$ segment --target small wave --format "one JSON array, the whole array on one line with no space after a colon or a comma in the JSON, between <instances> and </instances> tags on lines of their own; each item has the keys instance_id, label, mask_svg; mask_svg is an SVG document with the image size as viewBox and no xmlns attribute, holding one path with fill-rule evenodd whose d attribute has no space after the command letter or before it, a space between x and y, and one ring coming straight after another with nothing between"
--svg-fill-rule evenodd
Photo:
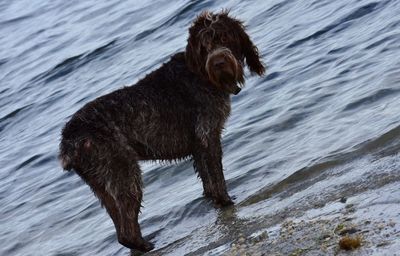
<instances>
[{"instance_id":1,"label":"small wave","mask_svg":"<svg viewBox=\"0 0 400 256\"><path fill-rule=\"evenodd\" d=\"M34 16L34 13L32 13L30 14L24 15L14 18L0 22L0 26L7 26L13 23L19 22L30 18Z\"/></svg>"},{"instance_id":2,"label":"small wave","mask_svg":"<svg viewBox=\"0 0 400 256\"><path fill-rule=\"evenodd\" d=\"M18 164L15 168L15 170L18 170L22 168L23 167L24 167L40 158L41 158L42 155L40 154L36 154L32 156L31 156L27 159L22 162L23 163Z\"/></svg>"},{"instance_id":3,"label":"small wave","mask_svg":"<svg viewBox=\"0 0 400 256\"><path fill-rule=\"evenodd\" d=\"M387 42L394 41L398 39L398 34L396 35L391 35L387 36L382 39L380 39L377 41L371 44L366 47L365 46L365 50L370 50Z\"/></svg>"},{"instance_id":4,"label":"small wave","mask_svg":"<svg viewBox=\"0 0 400 256\"><path fill-rule=\"evenodd\" d=\"M262 201L271 197L275 195L285 193L281 196L287 197L313 184L318 181L323 179L327 177L326 171L340 165L344 163L344 159L340 157L332 157L326 159L320 163L303 168L295 172L283 180L271 187L266 188L243 201L239 206L247 206Z\"/></svg>"},{"instance_id":5,"label":"small wave","mask_svg":"<svg viewBox=\"0 0 400 256\"><path fill-rule=\"evenodd\" d=\"M91 11L79 18L76 22L84 22L100 16L108 13L116 6L115 3L112 3L105 6L98 5L101 7L99 8L95 8L95 9ZM97 5L93 5L95 6L97 7ZM77 13L79 13L78 11Z\"/></svg>"},{"instance_id":6,"label":"small wave","mask_svg":"<svg viewBox=\"0 0 400 256\"><path fill-rule=\"evenodd\" d=\"M170 15L166 20L162 20L151 28L141 32L136 36L134 40L135 42L139 42L148 36L161 29L170 27L171 25L180 20L186 20L190 18L190 19L203 9L209 5L206 1L206 3L194 1L190 1L187 5L183 5L181 8L176 10L174 14Z\"/></svg>"},{"instance_id":7,"label":"small wave","mask_svg":"<svg viewBox=\"0 0 400 256\"><path fill-rule=\"evenodd\" d=\"M357 19L358 19L366 15L371 13L375 10L379 3L377 2L372 2L357 9L353 12L348 15L342 19L341 20L339 23L342 23Z\"/></svg>"},{"instance_id":8,"label":"small wave","mask_svg":"<svg viewBox=\"0 0 400 256\"><path fill-rule=\"evenodd\" d=\"M90 52L71 57L66 59L47 72L43 73L32 79L32 81L38 81L44 79L46 83L55 80L64 76L82 67L101 56L109 50L112 49L117 40L116 39Z\"/></svg>"},{"instance_id":9,"label":"small wave","mask_svg":"<svg viewBox=\"0 0 400 256\"><path fill-rule=\"evenodd\" d=\"M385 156L398 153L400 149L400 126L398 126L388 131L376 138L365 142L357 146L357 150L361 156L362 153L363 154L374 152L382 156Z\"/></svg>"},{"instance_id":10,"label":"small wave","mask_svg":"<svg viewBox=\"0 0 400 256\"><path fill-rule=\"evenodd\" d=\"M281 78L283 73L281 72L273 72L260 79L260 83L257 83L255 86L260 88L264 93L268 93L282 87L286 84L286 80L280 79L277 78Z\"/></svg>"},{"instance_id":11,"label":"small wave","mask_svg":"<svg viewBox=\"0 0 400 256\"><path fill-rule=\"evenodd\" d=\"M21 107L16 109L11 112L0 118L0 124L5 121L16 116L17 114L28 107L29 106L23 106L25 107Z\"/></svg>"},{"instance_id":12,"label":"small wave","mask_svg":"<svg viewBox=\"0 0 400 256\"><path fill-rule=\"evenodd\" d=\"M279 12L284 9L284 7L288 6L286 5L292 3L293 2L289 0L288 0L275 4L266 10L257 15L254 19L257 22L254 24L259 25L264 24L265 20L265 17L276 17Z\"/></svg>"},{"instance_id":13,"label":"small wave","mask_svg":"<svg viewBox=\"0 0 400 256\"><path fill-rule=\"evenodd\" d=\"M286 119L270 127L271 130L275 132L281 132L289 130L295 128L297 125L299 123L309 116L310 113L308 112L299 112L301 113L296 113L290 116Z\"/></svg>"},{"instance_id":14,"label":"small wave","mask_svg":"<svg viewBox=\"0 0 400 256\"><path fill-rule=\"evenodd\" d=\"M346 47L341 47L333 49L328 52L328 54L338 54L343 53L352 48L351 46L344 46Z\"/></svg>"},{"instance_id":15,"label":"small wave","mask_svg":"<svg viewBox=\"0 0 400 256\"><path fill-rule=\"evenodd\" d=\"M135 42L141 41L143 39L147 37L147 36L152 34L159 29L157 26L156 28L152 28L141 32L137 35L136 36L134 39Z\"/></svg>"},{"instance_id":16,"label":"small wave","mask_svg":"<svg viewBox=\"0 0 400 256\"><path fill-rule=\"evenodd\" d=\"M349 14L330 25L327 26L311 35L304 38L296 41L287 46L287 48L293 48L298 46L310 40L316 39L321 36L329 32L333 31L335 32L339 32L343 30L349 26L349 24L344 24L346 23L356 19L358 19L373 12L377 9L379 8L376 7L380 4L378 2L374 2L363 6L355 10Z\"/></svg>"},{"instance_id":17,"label":"small wave","mask_svg":"<svg viewBox=\"0 0 400 256\"><path fill-rule=\"evenodd\" d=\"M48 155L43 155L32 163L32 167L34 168L38 168L47 164L57 162L57 159L54 154L46 154Z\"/></svg>"},{"instance_id":18,"label":"small wave","mask_svg":"<svg viewBox=\"0 0 400 256\"><path fill-rule=\"evenodd\" d=\"M201 197L200 197L182 206L180 206L172 209L168 214L168 217L163 214L159 215L155 215L151 217L142 220L141 225L145 227L148 226L154 226L155 223L159 223L167 227L172 227L177 225L185 220L192 218L197 218L195 217L203 216L209 213L209 209L212 207L210 202ZM161 230L155 231L157 232L163 231Z\"/></svg>"},{"instance_id":19,"label":"small wave","mask_svg":"<svg viewBox=\"0 0 400 256\"><path fill-rule=\"evenodd\" d=\"M10 88L4 88L0 91L0 95L8 91L10 91ZM0 106L1 106L1 105L0 104Z\"/></svg>"},{"instance_id":20,"label":"small wave","mask_svg":"<svg viewBox=\"0 0 400 256\"><path fill-rule=\"evenodd\" d=\"M0 118L0 131L2 131L11 121L13 119L16 117L25 110L29 108L32 105L28 105L15 109L11 112Z\"/></svg>"},{"instance_id":21,"label":"small wave","mask_svg":"<svg viewBox=\"0 0 400 256\"><path fill-rule=\"evenodd\" d=\"M352 151L334 154L319 160L313 164L302 168L287 177L278 183L270 187L262 189L261 191L249 197L240 204L242 206L246 206L254 204L277 195L284 197L288 197L301 190L303 190L319 181L320 181L329 177L329 170L333 170L335 168L343 165L355 159L368 155L373 155L377 154L381 157L396 154L400 151L400 126L397 126L374 139L364 142L353 147Z\"/></svg>"},{"instance_id":22,"label":"small wave","mask_svg":"<svg viewBox=\"0 0 400 256\"><path fill-rule=\"evenodd\" d=\"M148 186L154 183L158 183L161 179L164 183L168 181L173 183L179 180L183 180L187 177L193 175L192 166L192 162L189 156L183 159L174 161L145 161L150 164L150 170L146 172L143 176L144 183ZM174 179L167 179L173 175ZM171 168L171 165L175 165L174 168ZM157 167L152 166L154 163Z\"/></svg>"},{"instance_id":23,"label":"small wave","mask_svg":"<svg viewBox=\"0 0 400 256\"><path fill-rule=\"evenodd\" d=\"M388 89L383 89L379 90L372 95L365 97L364 97L349 104L342 110L344 111L354 110L356 109L374 103L383 99L387 97L395 95L400 92L400 89L392 89L386 88Z\"/></svg>"},{"instance_id":24,"label":"small wave","mask_svg":"<svg viewBox=\"0 0 400 256\"><path fill-rule=\"evenodd\" d=\"M7 63L8 59L4 58L0 59L0 67Z\"/></svg>"},{"instance_id":25,"label":"small wave","mask_svg":"<svg viewBox=\"0 0 400 256\"><path fill-rule=\"evenodd\" d=\"M273 72L269 74L263 79L261 80L264 82L271 80L272 80L279 77L281 74L280 72Z\"/></svg>"},{"instance_id":26,"label":"small wave","mask_svg":"<svg viewBox=\"0 0 400 256\"><path fill-rule=\"evenodd\" d=\"M210 6L210 3L206 1L205 2L201 1L189 1L189 3L183 5L179 8L176 11L167 22L170 25L174 22L178 20L190 20L197 14L202 10Z\"/></svg>"}]
</instances>

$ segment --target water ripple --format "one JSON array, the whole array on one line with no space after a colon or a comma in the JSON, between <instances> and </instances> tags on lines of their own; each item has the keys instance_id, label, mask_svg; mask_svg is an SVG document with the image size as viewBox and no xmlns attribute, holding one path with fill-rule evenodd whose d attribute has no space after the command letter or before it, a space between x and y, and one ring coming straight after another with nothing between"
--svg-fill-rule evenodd
<instances>
[{"instance_id":1,"label":"water ripple","mask_svg":"<svg viewBox=\"0 0 400 256\"><path fill-rule=\"evenodd\" d=\"M259 227L248 225L249 221L259 218L262 226L279 225L286 216L300 217L307 210L317 210L323 204L334 205L340 196L362 195L374 187L381 198L390 198L384 187L399 180L400 120L399 67L400 36L399 5L397 1L348 1L256 0L252 2L240 1L174 1L162 0L155 2L112 0L105 2L91 0L42 2L27 0L0 2L0 43L3 47L0 59L0 191L0 210L2 218L0 233L0 255L127 255L130 251L118 244L112 221L88 187L74 172L63 172L57 159L61 128L71 115L89 101L123 86L132 84L168 60L170 55L185 48L188 28L195 16L205 9L217 11L229 7L233 16L243 20L268 69L264 77L251 76L246 67L246 86L239 95L232 97L232 111L222 136L224 173L230 195L235 199L235 207L218 210L202 194L203 187L193 168L191 158L178 163L143 163L144 201L140 219L143 235L155 243L157 251L150 255L185 255L221 253L235 241L240 233L251 233ZM389 218L384 211L379 218Z\"/></svg>"},{"instance_id":2,"label":"water ripple","mask_svg":"<svg viewBox=\"0 0 400 256\"><path fill-rule=\"evenodd\" d=\"M386 89L381 89L377 91L371 95L367 96L350 103L345 107L343 111L355 110L356 109L362 107L368 107L368 105L378 102L387 97L394 96L400 92L400 89L384 88Z\"/></svg>"},{"instance_id":3,"label":"water ripple","mask_svg":"<svg viewBox=\"0 0 400 256\"><path fill-rule=\"evenodd\" d=\"M44 79L45 79L44 83L49 83L53 81L69 74L84 66L94 60L104 58L105 53L109 50L114 48L113 47L117 41L116 39L110 42L105 44L94 50L90 52L77 55L64 60L60 63L50 70L32 79L32 82L38 81Z\"/></svg>"},{"instance_id":4,"label":"water ripple","mask_svg":"<svg viewBox=\"0 0 400 256\"><path fill-rule=\"evenodd\" d=\"M379 8L376 7L380 4L384 4L382 3L377 2L373 2L354 10L349 14L330 25L327 26L316 32L311 35L304 38L296 41L288 45L288 48L293 48L298 46L308 41L316 39L323 35L324 35L329 32L336 33L340 32L340 31L344 30L350 26L350 24L345 24L348 22L353 20L358 19L373 12Z\"/></svg>"}]
</instances>

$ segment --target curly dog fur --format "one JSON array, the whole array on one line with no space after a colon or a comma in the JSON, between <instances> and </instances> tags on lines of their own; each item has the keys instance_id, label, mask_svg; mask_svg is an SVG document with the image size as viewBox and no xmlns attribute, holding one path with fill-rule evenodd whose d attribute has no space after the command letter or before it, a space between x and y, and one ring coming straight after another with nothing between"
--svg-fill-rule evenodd
<instances>
[{"instance_id":1,"label":"curly dog fur","mask_svg":"<svg viewBox=\"0 0 400 256\"><path fill-rule=\"evenodd\" d=\"M106 209L115 226L119 242L124 246L146 252L153 248L152 244L143 239L137 217L141 206L143 185L138 160L174 160L192 156L195 170L202 181L205 197L212 199L216 206L225 206L233 203L227 192L222 165L221 131L230 112L230 94L238 94L244 82L243 68L246 63L252 73L262 75L265 70L260 60L258 50L246 33L242 22L229 16L227 10L218 13L204 12L197 17L189 29L189 36L185 52L177 53L167 62L134 85L120 89L96 99L77 111L63 129L59 157L64 170L74 170L90 187Z\"/></svg>"}]
</instances>

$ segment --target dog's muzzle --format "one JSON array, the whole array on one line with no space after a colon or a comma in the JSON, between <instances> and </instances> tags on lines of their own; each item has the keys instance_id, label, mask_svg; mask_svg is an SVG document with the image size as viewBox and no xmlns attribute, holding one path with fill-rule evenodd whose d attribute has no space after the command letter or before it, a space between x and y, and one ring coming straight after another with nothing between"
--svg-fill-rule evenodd
<instances>
[{"instance_id":1,"label":"dog's muzzle","mask_svg":"<svg viewBox=\"0 0 400 256\"><path fill-rule=\"evenodd\" d=\"M229 61L234 59L234 57L232 53L228 48L224 47L219 47L212 51L207 57L206 66L210 69L221 70L225 68L229 65Z\"/></svg>"},{"instance_id":2,"label":"dog's muzzle","mask_svg":"<svg viewBox=\"0 0 400 256\"><path fill-rule=\"evenodd\" d=\"M225 91L235 95L239 93L241 89L238 85L238 65L237 60L229 49L225 47L221 47L216 49L209 54L207 58L206 65L206 69L208 74L211 81Z\"/></svg>"}]
</instances>

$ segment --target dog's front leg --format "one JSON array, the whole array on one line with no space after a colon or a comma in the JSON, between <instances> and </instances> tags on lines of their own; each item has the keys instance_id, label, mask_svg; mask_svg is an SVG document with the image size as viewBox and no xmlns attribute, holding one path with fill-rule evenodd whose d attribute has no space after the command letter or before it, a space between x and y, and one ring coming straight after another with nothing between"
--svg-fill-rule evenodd
<instances>
[{"instance_id":1,"label":"dog's front leg","mask_svg":"<svg viewBox=\"0 0 400 256\"><path fill-rule=\"evenodd\" d=\"M225 206L234 204L229 196L227 190L223 172L222 161L222 150L221 146L220 137L218 134L213 134L215 135L199 138L198 138L193 156L194 162L194 167L202 181L205 196L212 199L217 207Z\"/></svg>"}]
</instances>

